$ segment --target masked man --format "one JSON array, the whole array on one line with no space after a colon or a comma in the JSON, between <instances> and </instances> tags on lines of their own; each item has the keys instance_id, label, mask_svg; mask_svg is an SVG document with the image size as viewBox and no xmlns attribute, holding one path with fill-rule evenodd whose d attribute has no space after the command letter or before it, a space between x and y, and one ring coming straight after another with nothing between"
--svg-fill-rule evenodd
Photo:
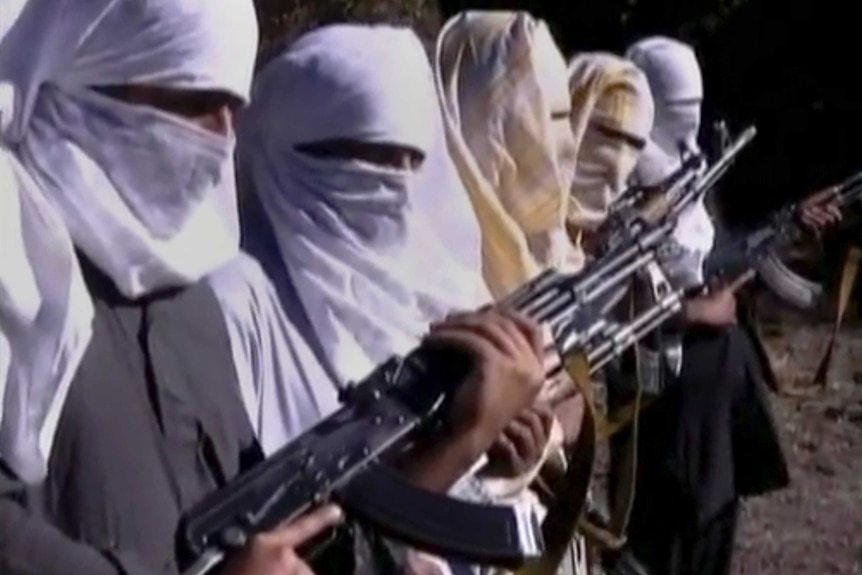
<instances>
[{"instance_id":1,"label":"masked man","mask_svg":"<svg viewBox=\"0 0 862 575\"><path fill-rule=\"evenodd\" d=\"M177 574L184 565L176 547L178 521L190 506L260 459L254 413L244 399L228 317L207 276L240 263L233 167L233 114L248 102L258 28L251 1L29 0L0 41L0 93L13 92L0 109L2 143L3 205L3 258L0 262L0 331L6 352L0 375L0 570L5 574ZM433 488L460 476L517 412L532 402L542 375L538 360L539 332L534 325L504 312L488 311L442 325L432 337L470 350L479 367L455 413L460 423L444 441L427 447L407 471L419 484ZM309 571L291 550L338 518L329 508L305 522L255 538L248 548L223 568L230 575L292 575ZM509 414L489 407L498 392L510 398ZM482 336L490 322L505 334L502 340ZM260 335L258 326L248 323L244 332Z\"/></svg>"}]
</instances>

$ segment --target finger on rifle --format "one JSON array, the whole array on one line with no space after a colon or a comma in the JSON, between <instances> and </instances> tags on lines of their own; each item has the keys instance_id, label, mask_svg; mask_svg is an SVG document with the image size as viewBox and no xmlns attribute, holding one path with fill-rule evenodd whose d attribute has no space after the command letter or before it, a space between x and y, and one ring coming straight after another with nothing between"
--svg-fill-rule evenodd
<instances>
[{"instance_id":1,"label":"finger on rifle","mask_svg":"<svg viewBox=\"0 0 862 575\"><path fill-rule=\"evenodd\" d=\"M507 456L512 465L515 470L525 467L526 463L521 454L509 436L505 433L498 439L497 444L499 447Z\"/></svg>"},{"instance_id":2,"label":"finger on rifle","mask_svg":"<svg viewBox=\"0 0 862 575\"><path fill-rule=\"evenodd\" d=\"M520 418L514 418L504 430L503 436L513 443L518 453L525 458L536 451L540 438L534 437L531 426L526 423Z\"/></svg>"},{"instance_id":3,"label":"finger on rifle","mask_svg":"<svg viewBox=\"0 0 862 575\"><path fill-rule=\"evenodd\" d=\"M513 355L509 357L521 357L527 354L533 353L530 341L526 339L518 325L509 318L507 314L498 312L491 314L489 319L506 335L507 341L512 347L511 351L517 353L517 356ZM541 356L543 360L544 355Z\"/></svg>"},{"instance_id":4,"label":"finger on rifle","mask_svg":"<svg viewBox=\"0 0 862 575\"><path fill-rule=\"evenodd\" d=\"M815 219L817 220L818 224L822 226L830 223L832 216L831 211L826 207L821 207L816 210L815 215Z\"/></svg>"},{"instance_id":5,"label":"finger on rifle","mask_svg":"<svg viewBox=\"0 0 862 575\"><path fill-rule=\"evenodd\" d=\"M446 326L428 334L423 341L429 344L446 346L467 351L477 358L485 358L492 357L500 353L497 349L488 339L468 330L462 328Z\"/></svg>"},{"instance_id":6,"label":"finger on rifle","mask_svg":"<svg viewBox=\"0 0 862 575\"><path fill-rule=\"evenodd\" d=\"M732 293L734 293L749 282L756 277L757 273L754 269L750 269L738 277L725 288Z\"/></svg>"},{"instance_id":7,"label":"finger on rifle","mask_svg":"<svg viewBox=\"0 0 862 575\"><path fill-rule=\"evenodd\" d=\"M544 338L544 333L540 324L522 313L507 309L501 308L500 313L506 316L506 318L516 326L528 345L530 350L539 358L543 358Z\"/></svg>"},{"instance_id":8,"label":"finger on rifle","mask_svg":"<svg viewBox=\"0 0 862 575\"><path fill-rule=\"evenodd\" d=\"M550 430L551 418L550 412L541 409L531 408L523 412L517 419L528 426L531 432L534 442L538 448L542 448L546 442Z\"/></svg>"},{"instance_id":9,"label":"finger on rifle","mask_svg":"<svg viewBox=\"0 0 862 575\"><path fill-rule=\"evenodd\" d=\"M330 504L313 511L291 523L289 523L274 530L259 536L264 543L277 546L292 547L297 547L312 539L327 529L335 526L343 520L343 513L339 506Z\"/></svg>"},{"instance_id":10,"label":"finger on rifle","mask_svg":"<svg viewBox=\"0 0 862 575\"><path fill-rule=\"evenodd\" d=\"M451 320L433 333L438 333L443 329L468 331L487 340L498 350L509 357L516 357L523 352L519 339L523 339L515 328L506 324L506 320L497 313L490 312L478 314L467 314Z\"/></svg>"},{"instance_id":11,"label":"finger on rifle","mask_svg":"<svg viewBox=\"0 0 862 575\"><path fill-rule=\"evenodd\" d=\"M839 190L838 186L830 186L813 194L804 200L802 201L803 205L814 205L819 204L833 197L837 196Z\"/></svg>"},{"instance_id":12,"label":"finger on rifle","mask_svg":"<svg viewBox=\"0 0 862 575\"><path fill-rule=\"evenodd\" d=\"M831 220L836 222L841 221L843 217L842 213L841 208L837 203L831 203L826 206L826 209Z\"/></svg>"}]
</instances>

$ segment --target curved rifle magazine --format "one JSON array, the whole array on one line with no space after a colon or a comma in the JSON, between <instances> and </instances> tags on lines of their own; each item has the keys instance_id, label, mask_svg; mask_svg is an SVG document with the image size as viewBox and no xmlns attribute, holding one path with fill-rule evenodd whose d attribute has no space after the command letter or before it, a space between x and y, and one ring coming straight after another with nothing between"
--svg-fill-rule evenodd
<instances>
[{"instance_id":1,"label":"curved rifle magazine","mask_svg":"<svg viewBox=\"0 0 862 575\"><path fill-rule=\"evenodd\" d=\"M531 560L538 559L544 550L541 528L535 515L520 507L485 505L465 502L415 487L395 472L379 464L372 464L336 493L337 500L353 515L394 539L450 558L514 569Z\"/></svg>"}]
</instances>

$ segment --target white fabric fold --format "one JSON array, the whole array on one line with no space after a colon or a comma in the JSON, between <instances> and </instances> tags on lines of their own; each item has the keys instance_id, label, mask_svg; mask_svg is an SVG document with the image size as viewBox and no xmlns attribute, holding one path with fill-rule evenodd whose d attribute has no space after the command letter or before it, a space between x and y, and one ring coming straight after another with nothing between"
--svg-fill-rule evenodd
<instances>
[{"instance_id":1,"label":"white fabric fold","mask_svg":"<svg viewBox=\"0 0 862 575\"><path fill-rule=\"evenodd\" d=\"M130 298L161 288L191 284L231 259L238 253L238 222L232 167L232 138L205 131L176 117L145 106L125 104L98 94L91 88L139 84L169 89L221 91L241 101L247 100L257 41L256 19L251 1L135 0L29 0L0 40L0 137L16 185L3 191L4 203L17 194L21 238L0 260L0 329L8 340L10 366L0 389L3 393L0 429L0 455L23 480L38 481L44 473L59 415L72 378L89 341L93 309L82 280L73 246L80 250ZM6 294L23 290L12 285L30 276L38 289L26 289L33 301Z\"/></svg>"},{"instance_id":2,"label":"white fabric fold","mask_svg":"<svg viewBox=\"0 0 862 575\"><path fill-rule=\"evenodd\" d=\"M436 234L449 256L467 270L474 270L479 302L491 301L492 297L481 275L482 261L481 232L476 214L449 152L441 111L435 106L433 113L435 122L434 137L422 168L416 176L414 185L415 193L410 197L413 208Z\"/></svg>"},{"instance_id":3,"label":"white fabric fold","mask_svg":"<svg viewBox=\"0 0 862 575\"><path fill-rule=\"evenodd\" d=\"M271 454L339 408L337 387L330 384L331 376L323 367L302 330L304 320L296 302L283 306L273 285L256 260L242 254L211 275L208 280L221 304L230 338L232 354L237 371L242 401L265 454Z\"/></svg>"},{"instance_id":4,"label":"white fabric fold","mask_svg":"<svg viewBox=\"0 0 862 575\"><path fill-rule=\"evenodd\" d=\"M427 154L434 141L435 100L429 66L420 42L412 31L384 26L335 25L319 29L299 39L264 68L255 82L253 104L241 118L239 145L240 168L257 193L273 227L281 260L316 333L311 334L323 349L324 360L334 373L336 386L360 379L392 354L409 352L427 330L429 323L454 310L475 308L481 298L481 277L455 260L437 236L446 230L433 229L413 205L416 174L407 169L383 167L363 161L319 157L295 150L299 144L336 140L394 145ZM441 203L458 190L443 188L435 191Z\"/></svg>"}]
</instances>

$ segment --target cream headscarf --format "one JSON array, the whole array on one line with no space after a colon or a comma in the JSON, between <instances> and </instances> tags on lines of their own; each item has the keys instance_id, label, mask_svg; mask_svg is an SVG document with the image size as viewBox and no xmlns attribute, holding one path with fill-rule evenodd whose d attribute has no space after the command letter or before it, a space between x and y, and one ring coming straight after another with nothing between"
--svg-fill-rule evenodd
<instances>
[{"instance_id":1,"label":"cream headscarf","mask_svg":"<svg viewBox=\"0 0 862 575\"><path fill-rule=\"evenodd\" d=\"M565 231L566 200L574 172L574 144L567 118L570 110L564 60L546 25L523 12L465 12L448 21L438 38L434 65L450 152L477 215L482 235L483 275L494 297L499 299L548 266L566 268L579 263L570 261L573 252Z\"/></svg>"},{"instance_id":2,"label":"cream headscarf","mask_svg":"<svg viewBox=\"0 0 862 575\"><path fill-rule=\"evenodd\" d=\"M232 163L232 137L218 136L165 112L121 102L95 92L92 87L143 84L175 89L216 90L247 100L257 42L256 18L251 1L93 0L29 0L18 14L18 1L0 43L0 180L4 180L0 197L0 216L11 221L0 224L0 330L6 339L8 371L0 374L0 457L26 482L43 478L63 402L90 338L93 307L81 276L74 248L78 248L104 272L127 297L136 297L159 288L194 283L238 254L238 223Z\"/></svg>"},{"instance_id":3,"label":"cream headscarf","mask_svg":"<svg viewBox=\"0 0 862 575\"><path fill-rule=\"evenodd\" d=\"M627 56L645 72L655 103L655 122L647 146L638 162L635 176L639 183L646 185L657 184L680 166L680 143L696 151L703 96L703 85L700 68L692 47L673 39L662 37L653 37L638 42L629 49ZM682 214L673 235L676 248L668 253L668 270L673 280L680 285L696 286L703 282L702 266L714 243L715 229L702 199Z\"/></svg>"},{"instance_id":4,"label":"cream headscarf","mask_svg":"<svg viewBox=\"0 0 862 575\"><path fill-rule=\"evenodd\" d=\"M434 228L412 205L417 174L409 169L388 168L355 159L323 158L297 151L297 145L335 140L397 145L427 154L435 139L437 104L428 60L418 38L411 30L386 26L333 25L306 34L266 66L255 81L253 103L241 119L239 155L243 173L249 177L274 229L281 261L312 323L319 343L339 385L358 380L391 355L409 352L427 331L429 323L457 309L473 309L481 303L484 290L478 269L468 269L455 260L439 239L447 230ZM440 203L449 204L445 196L464 192L443 187L434 191Z\"/></svg>"},{"instance_id":5,"label":"cream headscarf","mask_svg":"<svg viewBox=\"0 0 862 575\"><path fill-rule=\"evenodd\" d=\"M569 198L568 223L576 230L594 230L605 220L610 206L624 189L653 126L654 108L649 86L643 73L632 63L615 55L603 53L587 53L575 57L569 64L569 84L572 102L572 127L578 147L576 173Z\"/></svg>"}]
</instances>

